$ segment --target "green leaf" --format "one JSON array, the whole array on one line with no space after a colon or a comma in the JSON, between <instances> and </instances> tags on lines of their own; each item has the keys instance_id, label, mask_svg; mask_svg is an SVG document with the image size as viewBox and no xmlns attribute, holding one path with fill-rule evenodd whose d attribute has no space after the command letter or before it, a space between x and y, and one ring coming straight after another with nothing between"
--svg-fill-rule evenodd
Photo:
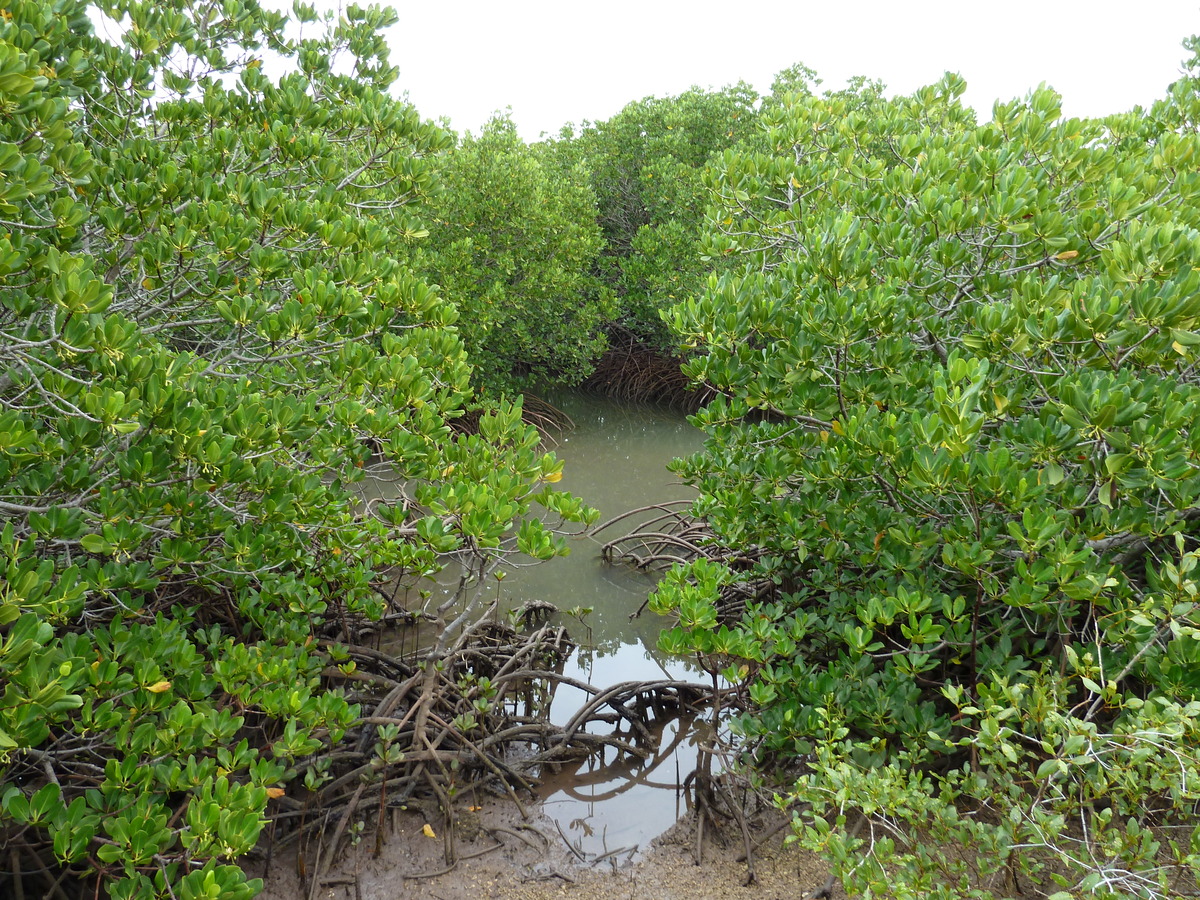
<instances>
[{"instance_id":1,"label":"green leaf","mask_svg":"<svg viewBox=\"0 0 1200 900\"><path fill-rule=\"evenodd\" d=\"M1173 328L1171 332L1172 341L1180 344L1184 346L1194 346L1200 344L1200 333Z\"/></svg>"},{"instance_id":2,"label":"green leaf","mask_svg":"<svg viewBox=\"0 0 1200 900\"><path fill-rule=\"evenodd\" d=\"M80 539L80 543L84 550L90 553L101 554L107 553L111 550L111 546L102 536L95 534L89 534L84 536Z\"/></svg>"},{"instance_id":3,"label":"green leaf","mask_svg":"<svg viewBox=\"0 0 1200 900\"><path fill-rule=\"evenodd\" d=\"M8 73L0 73L0 92L14 96L22 96L34 89L35 81L31 78L20 73L10 72Z\"/></svg>"}]
</instances>

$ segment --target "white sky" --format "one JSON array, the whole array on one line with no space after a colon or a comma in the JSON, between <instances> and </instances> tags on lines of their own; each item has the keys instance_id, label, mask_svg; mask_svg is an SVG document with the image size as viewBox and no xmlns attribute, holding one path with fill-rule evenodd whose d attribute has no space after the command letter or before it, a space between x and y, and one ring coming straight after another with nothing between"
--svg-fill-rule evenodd
<instances>
[{"instance_id":1,"label":"white sky","mask_svg":"<svg viewBox=\"0 0 1200 900\"><path fill-rule=\"evenodd\" d=\"M718 87L744 79L766 93L775 72L799 61L816 70L829 88L858 73L883 80L892 92L906 92L937 80L946 69L960 73L968 82L967 101L987 120L994 99L1013 99L1045 80L1062 94L1067 115L1101 115L1151 103L1177 75L1184 52L1179 42L1200 29L1200 0L1000 0L984 3L973 0L845 0L841 3L810 0L605 0L599 3L582 0L387 0L397 9L402 23L388 33L393 63L400 68L400 84L425 118L448 117L454 129L477 131L493 111L509 106L524 138L555 131L564 123L608 118L634 99L678 93L692 85ZM322 8L336 8L337 0L317 0Z\"/></svg>"}]
</instances>

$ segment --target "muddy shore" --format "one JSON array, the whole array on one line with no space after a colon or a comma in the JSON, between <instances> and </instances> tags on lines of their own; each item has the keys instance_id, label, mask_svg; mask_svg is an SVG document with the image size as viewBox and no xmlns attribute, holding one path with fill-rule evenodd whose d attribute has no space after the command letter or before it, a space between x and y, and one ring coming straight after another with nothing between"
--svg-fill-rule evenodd
<instances>
[{"instance_id":1,"label":"muddy shore","mask_svg":"<svg viewBox=\"0 0 1200 900\"><path fill-rule=\"evenodd\" d=\"M753 881L744 858L744 837L735 822L706 828L699 861L694 818L688 815L648 847L609 856L581 857L567 844L551 820L531 808L525 820L508 800L484 800L480 808L463 807L455 830L457 863L448 867L438 817L416 809L400 814L377 847L374 835L365 832L356 846L349 846L316 886L301 878L300 871L311 867L313 861L293 847L274 853L269 870L252 872L265 878L264 900L394 900L407 897L451 900L533 900L633 898L637 900L807 900L819 894L829 874L824 863L784 840L789 831L778 812L765 806L747 819L752 839L758 845L753 854ZM845 898L837 886L828 897Z\"/></svg>"}]
</instances>

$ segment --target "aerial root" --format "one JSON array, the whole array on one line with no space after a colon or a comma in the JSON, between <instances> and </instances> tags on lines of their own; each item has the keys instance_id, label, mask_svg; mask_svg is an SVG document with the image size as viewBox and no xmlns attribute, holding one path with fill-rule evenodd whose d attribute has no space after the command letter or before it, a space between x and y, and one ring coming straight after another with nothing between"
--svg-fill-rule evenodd
<instances>
[{"instance_id":1,"label":"aerial root","mask_svg":"<svg viewBox=\"0 0 1200 900\"><path fill-rule=\"evenodd\" d=\"M690 514L690 501L680 500L648 505L624 512L591 529L590 535L595 537L622 523L629 529L601 543L600 558L612 565L625 565L645 572L662 573L676 565L707 559L723 564L735 572L745 572L751 568L756 557L743 551L735 552L721 546L715 539L708 524ZM736 619L750 603L762 600L777 592L778 586L768 578L747 577L721 587L716 611L722 623ZM648 597L630 618L640 616L649 601Z\"/></svg>"},{"instance_id":2,"label":"aerial root","mask_svg":"<svg viewBox=\"0 0 1200 900\"><path fill-rule=\"evenodd\" d=\"M697 388L682 371L680 358L656 352L642 344L630 333L612 329L609 336L609 348L597 362L595 369L580 386L583 390L627 403L654 404L667 406L689 412L696 412L716 394L710 387Z\"/></svg>"},{"instance_id":3,"label":"aerial root","mask_svg":"<svg viewBox=\"0 0 1200 900\"><path fill-rule=\"evenodd\" d=\"M527 817L521 797L533 795L542 768L606 751L644 766L658 751L658 727L665 718L695 715L727 701L728 693L706 685L671 679L625 682L601 689L563 674L563 664L574 647L562 626L547 624L526 635L492 621L472 627L440 653L409 663L368 647L322 644L321 650L344 659L347 652L366 681L348 678L333 664L327 671L367 711L344 741L304 763L325 781L306 796L292 791L272 806L279 844L300 840L302 857L313 860L306 882L311 897L348 841L368 820L376 822L377 840L397 810L424 804L434 825L439 822L447 869L404 877L431 877L447 872L463 857L457 846L454 798L488 790L507 797ZM563 725L549 720L550 703L561 684L580 690L585 695L579 710Z\"/></svg>"}]
</instances>

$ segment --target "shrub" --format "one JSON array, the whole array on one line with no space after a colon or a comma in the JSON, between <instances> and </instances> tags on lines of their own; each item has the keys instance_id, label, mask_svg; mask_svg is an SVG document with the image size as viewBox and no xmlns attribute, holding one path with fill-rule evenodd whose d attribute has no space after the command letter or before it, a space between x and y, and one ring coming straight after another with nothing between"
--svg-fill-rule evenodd
<instances>
[{"instance_id":1,"label":"shrub","mask_svg":"<svg viewBox=\"0 0 1200 900\"><path fill-rule=\"evenodd\" d=\"M453 321L456 311L400 262L399 249L422 233L408 210L433 185L427 158L448 146L448 137L385 92L393 77L378 30L396 19L393 13L350 6L340 19L316 23L317 36L292 37L282 16L266 12L253 0L210 5L158 1L101 4L119 38L111 43L94 35L82 3L16 0L0 11L0 835L32 871L53 865L94 873L112 897L250 897L256 891L232 862L255 844L270 800L286 791L312 753L333 745L354 721L358 710L320 676L327 662L314 637L328 620L378 614L381 604L370 582L385 568L413 574L436 571L440 554L466 549L485 561L516 543L540 558L563 550L540 521L514 527L536 499L550 511L580 519L581 504L544 486L559 477L560 465L538 451L517 405L485 411L476 437L456 436L450 429L470 401L470 369ZM353 488L366 466L394 474L408 498L373 505L364 515ZM273 81L262 71L267 52L291 66ZM298 5L307 35L316 19Z\"/></svg>"},{"instance_id":2,"label":"shrub","mask_svg":"<svg viewBox=\"0 0 1200 900\"><path fill-rule=\"evenodd\" d=\"M681 572L659 589L655 607L681 615L663 646L719 655L732 678L747 677L760 710L740 724L761 746L801 758L807 768L789 796L798 803L797 836L829 857L849 892L868 897L987 897L1052 883L1057 897L1172 897L1196 882L1200 632L1196 606L1200 280L1195 77L1186 76L1153 108L1097 120L1063 119L1056 94L1044 88L995 109L988 125L960 105L961 79L949 77L910 96L888 100L871 82L817 96L804 85L764 107L761 136L713 170L708 253L746 260L744 270L712 278L702 296L676 306L669 323L699 354L687 370L725 395L696 417L709 436L705 451L678 467L702 492L696 506L724 545L755 563L748 573ZM723 582L767 578L777 589L731 623L716 617Z\"/></svg>"}]
</instances>

